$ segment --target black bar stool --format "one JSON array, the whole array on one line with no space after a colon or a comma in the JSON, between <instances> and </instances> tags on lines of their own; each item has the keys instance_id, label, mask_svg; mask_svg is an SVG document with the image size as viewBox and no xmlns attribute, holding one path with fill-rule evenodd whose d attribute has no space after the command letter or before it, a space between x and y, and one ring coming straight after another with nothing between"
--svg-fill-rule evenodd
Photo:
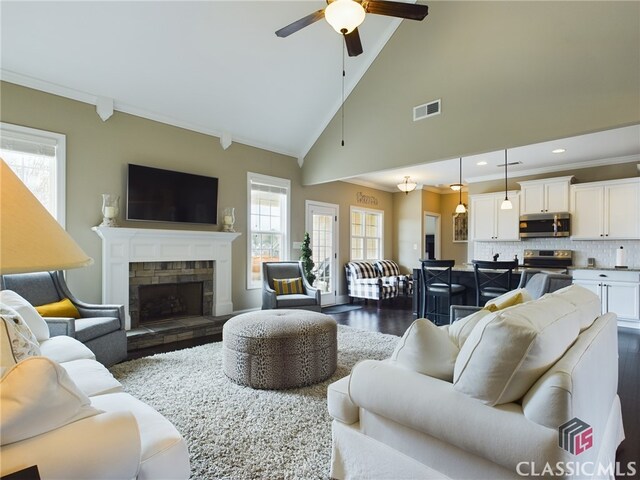
<instances>
[{"instance_id":1,"label":"black bar stool","mask_svg":"<svg viewBox=\"0 0 640 480\"><path fill-rule=\"evenodd\" d=\"M449 308L452 303L452 298L457 295L461 295L464 303L466 287L462 285L451 283L452 268L455 264L455 260L421 260L422 267L421 271L423 291L421 317L431 319L434 323L439 324L438 320L442 318L449 324ZM438 301L438 299L447 299L447 304L446 313L443 313ZM428 300L433 297L433 301Z\"/></svg>"},{"instance_id":2,"label":"black bar stool","mask_svg":"<svg viewBox=\"0 0 640 480\"><path fill-rule=\"evenodd\" d=\"M476 289L476 306L482 306L480 302L484 299L486 301L496 298L512 289L512 271L517 268L517 261L489 261L473 260Z\"/></svg>"}]
</instances>

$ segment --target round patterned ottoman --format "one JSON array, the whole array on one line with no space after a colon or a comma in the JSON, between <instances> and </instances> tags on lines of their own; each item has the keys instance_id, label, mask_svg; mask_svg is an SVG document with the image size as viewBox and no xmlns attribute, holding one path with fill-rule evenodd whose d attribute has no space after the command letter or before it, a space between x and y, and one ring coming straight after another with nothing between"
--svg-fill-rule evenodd
<instances>
[{"instance_id":1,"label":"round patterned ottoman","mask_svg":"<svg viewBox=\"0 0 640 480\"><path fill-rule=\"evenodd\" d=\"M298 387L314 384L329 378L335 371L337 364L337 326L335 320L326 315L312 311L279 309L281 310L265 310L241 314L227 321L223 328L223 370L226 376L237 383L259 389L282 389Z\"/></svg>"}]
</instances>

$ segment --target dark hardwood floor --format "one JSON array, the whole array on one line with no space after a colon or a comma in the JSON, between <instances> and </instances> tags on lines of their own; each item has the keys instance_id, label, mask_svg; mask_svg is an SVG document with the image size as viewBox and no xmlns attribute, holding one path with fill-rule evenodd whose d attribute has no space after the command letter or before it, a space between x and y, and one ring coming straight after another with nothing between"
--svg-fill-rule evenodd
<instances>
[{"instance_id":1,"label":"dark hardwood floor","mask_svg":"<svg viewBox=\"0 0 640 480\"><path fill-rule=\"evenodd\" d=\"M640 330L618 328L619 354L619 371L618 392L621 400L624 426L626 438L618 450L617 459L622 466L629 462L635 462L636 474L623 477L625 478L640 479ZM378 309L373 301L369 305L357 304L360 308L341 313L330 314L339 324L361 329L402 336L414 319L411 309L411 298L397 298ZM221 341L221 335L214 335L130 352L129 359L137 358L158 353L186 348L211 342ZM622 472L627 470L622 467Z\"/></svg>"}]
</instances>

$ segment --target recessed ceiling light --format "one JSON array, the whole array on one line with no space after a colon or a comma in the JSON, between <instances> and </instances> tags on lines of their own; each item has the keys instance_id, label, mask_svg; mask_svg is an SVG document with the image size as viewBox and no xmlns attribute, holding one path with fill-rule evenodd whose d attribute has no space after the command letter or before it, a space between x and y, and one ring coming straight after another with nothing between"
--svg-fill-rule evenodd
<instances>
[{"instance_id":1,"label":"recessed ceiling light","mask_svg":"<svg viewBox=\"0 0 640 480\"><path fill-rule=\"evenodd\" d=\"M557 154L566 152L566 149L560 148L552 150L552 153Z\"/></svg>"},{"instance_id":2,"label":"recessed ceiling light","mask_svg":"<svg viewBox=\"0 0 640 480\"><path fill-rule=\"evenodd\" d=\"M485 161L481 161L477 162L478 167L479 166L482 166L487 165L487 162Z\"/></svg>"}]
</instances>

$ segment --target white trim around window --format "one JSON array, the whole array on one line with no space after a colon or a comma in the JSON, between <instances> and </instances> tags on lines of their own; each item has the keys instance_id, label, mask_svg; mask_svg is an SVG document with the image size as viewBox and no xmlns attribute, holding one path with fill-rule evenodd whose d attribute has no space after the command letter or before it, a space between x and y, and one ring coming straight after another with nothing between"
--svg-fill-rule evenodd
<instances>
[{"instance_id":1,"label":"white trim around window","mask_svg":"<svg viewBox=\"0 0 640 480\"><path fill-rule=\"evenodd\" d=\"M351 206L349 219L350 257L351 260L363 260L372 262L384 258L384 211L375 209L364 208L355 206ZM365 219L367 214L376 215L378 218L378 230L377 235L366 235L366 220L363 219L362 229L363 229L362 235L354 235L353 216L354 213L362 213ZM374 257L368 254L367 239L377 239L379 243L377 255ZM354 256L354 238L362 239L362 255Z\"/></svg>"},{"instance_id":2,"label":"white trim around window","mask_svg":"<svg viewBox=\"0 0 640 480\"><path fill-rule=\"evenodd\" d=\"M2 122L0 122L0 140L2 147L11 150L37 154L38 150L44 149L48 151L51 150L55 152L55 172L53 182L55 186L55 217L59 224L64 228L66 225L66 136L63 134L36 129ZM49 152L47 156L53 156Z\"/></svg>"},{"instance_id":3,"label":"white trim around window","mask_svg":"<svg viewBox=\"0 0 640 480\"><path fill-rule=\"evenodd\" d=\"M257 276L253 259L253 238L255 234L268 236L272 235L281 236L278 260L288 260L290 256L290 241L291 181L287 179L248 172L247 177L247 280L247 289L256 289L262 287L262 273L261 262L257 268L259 272ZM252 195L253 191L277 194L284 194L285 198L280 205L280 215L273 216L271 211L270 217L272 221L279 222L274 228L273 223L264 227L259 219L257 228L253 228L252 213Z\"/></svg>"}]
</instances>

